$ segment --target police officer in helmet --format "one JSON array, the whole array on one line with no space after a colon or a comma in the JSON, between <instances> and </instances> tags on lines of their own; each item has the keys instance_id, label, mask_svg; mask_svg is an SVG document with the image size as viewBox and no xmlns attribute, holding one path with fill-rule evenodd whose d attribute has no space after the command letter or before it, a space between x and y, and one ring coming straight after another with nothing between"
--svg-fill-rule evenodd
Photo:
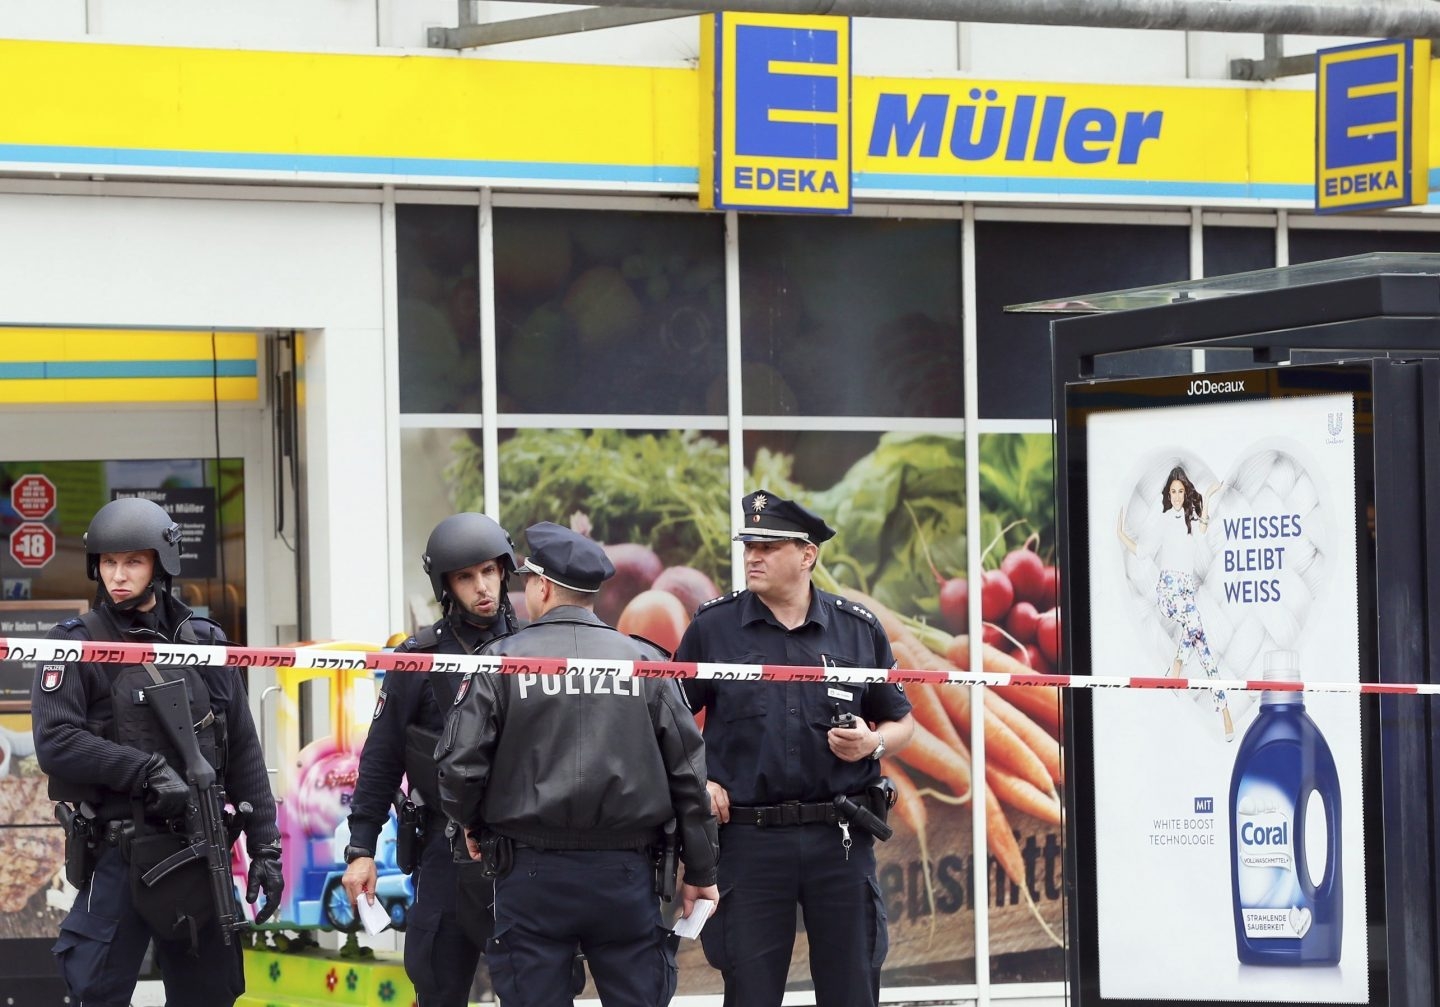
<instances>
[{"instance_id":1,"label":"police officer in helmet","mask_svg":"<svg viewBox=\"0 0 1440 1007\"><path fill-rule=\"evenodd\" d=\"M467 1003L480 955L489 936L490 882L481 878L478 865L454 863L435 778L434 750L461 676L395 672L385 676L360 761L349 822L350 834L343 885L353 902L363 897L373 903L377 876L375 861L376 845L403 775L408 777L409 793L400 828L415 830L408 839L419 852L412 870L416 894L406 922L405 966L421 1007L462 1007ZM517 567L510 537L498 523L483 514L466 512L444 518L431 533L421 560L444 616L401 643L396 652L472 654L488 641L513 631L517 623L506 593L506 579Z\"/></svg>"},{"instance_id":2,"label":"police officer in helmet","mask_svg":"<svg viewBox=\"0 0 1440 1007\"><path fill-rule=\"evenodd\" d=\"M245 898L252 903L265 895L255 922L262 923L280 906L283 882L275 805L242 679L235 669L71 662L42 664L32 690L33 728L39 765L50 777L51 795L86 825L80 833L84 867L79 893L52 949L72 999L84 1005L128 1005L147 945L152 939L170 1007L230 1006L245 991L239 941L221 933L204 860L190 862L148 885L141 880L152 867L185 847L186 839L176 831L192 795L184 758L170 742L145 699L146 687L184 679L198 747L239 816L251 861ZM170 594L171 582L180 573L180 529L157 503L140 498L121 498L98 510L85 536L88 576L98 584L92 611L57 625L48 636L60 640L225 645L224 633L216 623L194 614Z\"/></svg>"}]
</instances>

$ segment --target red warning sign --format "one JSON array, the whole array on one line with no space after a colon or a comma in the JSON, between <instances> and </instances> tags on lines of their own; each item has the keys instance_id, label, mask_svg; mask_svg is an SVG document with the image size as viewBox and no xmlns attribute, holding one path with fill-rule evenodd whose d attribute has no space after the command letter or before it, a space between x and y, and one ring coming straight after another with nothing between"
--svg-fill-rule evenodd
<instances>
[{"instance_id":1,"label":"red warning sign","mask_svg":"<svg viewBox=\"0 0 1440 1007\"><path fill-rule=\"evenodd\" d=\"M45 518L54 510L57 500L56 487L48 477L40 474L27 474L20 477L13 485L11 491L11 503L18 515L28 520L39 520Z\"/></svg>"}]
</instances>

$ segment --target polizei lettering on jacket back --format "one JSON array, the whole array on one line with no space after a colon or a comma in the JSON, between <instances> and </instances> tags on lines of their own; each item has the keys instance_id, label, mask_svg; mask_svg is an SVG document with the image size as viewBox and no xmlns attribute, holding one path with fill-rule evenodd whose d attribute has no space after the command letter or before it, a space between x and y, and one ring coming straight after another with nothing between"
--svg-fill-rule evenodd
<instances>
[{"instance_id":1,"label":"polizei lettering on jacket back","mask_svg":"<svg viewBox=\"0 0 1440 1007\"><path fill-rule=\"evenodd\" d=\"M952 109L952 96L943 93L921 94L912 106L908 95L897 93L880 93L870 135L869 156L938 158L948 135L948 153L961 161L983 161L999 156L1008 161L1051 162L1060 159L1076 164L1137 164L1143 144L1161 137L1164 115L1160 110L1113 111L1102 107L1071 106L1064 96L1018 95L1004 98L996 88L970 88L968 103L956 100Z\"/></svg>"},{"instance_id":2,"label":"polizei lettering on jacket back","mask_svg":"<svg viewBox=\"0 0 1440 1007\"><path fill-rule=\"evenodd\" d=\"M586 669L595 673L587 673L577 669L573 672L568 669L564 675L521 673L516 676L520 700L527 699L538 686L538 694L549 696L564 694L571 695L607 695L633 697L642 697L642 680L632 675L623 675L602 669Z\"/></svg>"}]
</instances>

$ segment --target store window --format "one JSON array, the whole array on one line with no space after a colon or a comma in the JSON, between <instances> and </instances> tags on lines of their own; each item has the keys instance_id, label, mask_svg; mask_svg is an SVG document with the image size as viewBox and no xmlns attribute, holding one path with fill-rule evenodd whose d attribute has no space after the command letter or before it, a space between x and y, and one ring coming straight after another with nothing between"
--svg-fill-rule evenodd
<instances>
[{"instance_id":1,"label":"store window","mask_svg":"<svg viewBox=\"0 0 1440 1007\"><path fill-rule=\"evenodd\" d=\"M0 462L0 603L0 635L44 636L64 612L72 615L89 608L97 587L87 576L83 537L93 515L106 503L121 496L147 496L166 510L182 529L180 576L173 581L173 592L192 609L219 622L231 640L243 643L246 637L246 580L244 538L244 472L242 459L145 460ZM5 684L0 700L29 700L29 677ZM16 669L1 661L0 668Z\"/></svg>"},{"instance_id":2,"label":"store window","mask_svg":"<svg viewBox=\"0 0 1440 1007\"><path fill-rule=\"evenodd\" d=\"M744 412L759 416L961 417L964 413L960 310L960 227L956 221L848 218L841 220L749 215L740 220L742 378Z\"/></svg>"},{"instance_id":3,"label":"store window","mask_svg":"<svg viewBox=\"0 0 1440 1007\"><path fill-rule=\"evenodd\" d=\"M1341 229L1316 229L1292 227L1289 231L1290 262L1294 264L1375 252L1440 252L1440 231L1361 230Z\"/></svg>"},{"instance_id":4,"label":"store window","mask_svg":"<svg viewBox=\"0 0 1440 1007\"><path fill-rule=\"evenodd\" d=\"M499 445L501 517L523 557L527 547L523 531L537 522L550 521L569 526L603 544L617 571L597 596L596 613L625 632L637 633L672 651L695 608L729 588L731 576L728 450L722 435L686 430L642 431L551 429L504 431Z\"/></svg>"},{"instance_id":5,"label":"store window","mask_svg":"<svg viewBox=\"0 0 1440 1007\"><path fill-rule=\"evenodd\" d=\"M1204 276L1211 277L1271 268L1275 266L1276 232L1273 228L1214 226L1207 226L1203 233Z\"/></svg>"},{"instance_id":6,"label":"store window","mask_svg":"<svg viewBox=\"0 0 1440 1007\"><path fill-rule=\"evenodd\" d=\"M723 415L726 411L723 217L714 215L497 208L494 229L498 400L500 413L585 413Z\"/></svg>"},{"instance_id":7,"label":"store window","mask_svg":"<svg viewBox=\"0 0 1440 1007\"><path fill-rule=\"evenodd\" d=\"M481 381L478 300L478 211L475 207L407 204L396 208L400 408L405 413L479 413L481 409Z\"/></svg>"},{"instance_id":8,"label":"store window","mask_svg":"<svg viewBox=\"0 0 1440 1007\"><path fill-rule=\"evenodd\" d=\"M1047 223L984 221L976 223L980 414L981 418L1052 419L1050 332L1051 315L1003 312L1006 305L1047 298L1073 296L1186 279L1189 274L1189 234L1187 228L1148 225ZM1148 350L1105 360L1106 376L1175 373L1190 370L1189 350Z\"/></svg>"}]
</instances>

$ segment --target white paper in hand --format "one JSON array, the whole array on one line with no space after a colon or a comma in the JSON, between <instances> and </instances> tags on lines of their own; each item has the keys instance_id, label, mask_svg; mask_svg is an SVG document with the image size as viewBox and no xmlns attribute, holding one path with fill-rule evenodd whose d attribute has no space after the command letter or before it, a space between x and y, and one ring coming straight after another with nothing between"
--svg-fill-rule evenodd
<instances>
[{"instance_id":1,"label":"white paper in hand","mask_svg":"<svg viewBox=\"0 0 1440 1007\"><path fill-rule=\"evenodd\" d=\"M692 939L697 938L716 905L713 900L703 899L697 899L690 914L676 921L672 931L679 937Z\"/></svg>"},{"instance_id":2,"label":"white paper in hand","mask_svg":"<svg viewBox=\"0 0 1440 1007\"><path fill-rule=\"evenodd\" d=\"M367 934L374 936L386 929L392 922L389 912L378 898L370 905L368 894L361 894L357 901L357 906L361 922Z\"/></svg>"}]
</instances>

